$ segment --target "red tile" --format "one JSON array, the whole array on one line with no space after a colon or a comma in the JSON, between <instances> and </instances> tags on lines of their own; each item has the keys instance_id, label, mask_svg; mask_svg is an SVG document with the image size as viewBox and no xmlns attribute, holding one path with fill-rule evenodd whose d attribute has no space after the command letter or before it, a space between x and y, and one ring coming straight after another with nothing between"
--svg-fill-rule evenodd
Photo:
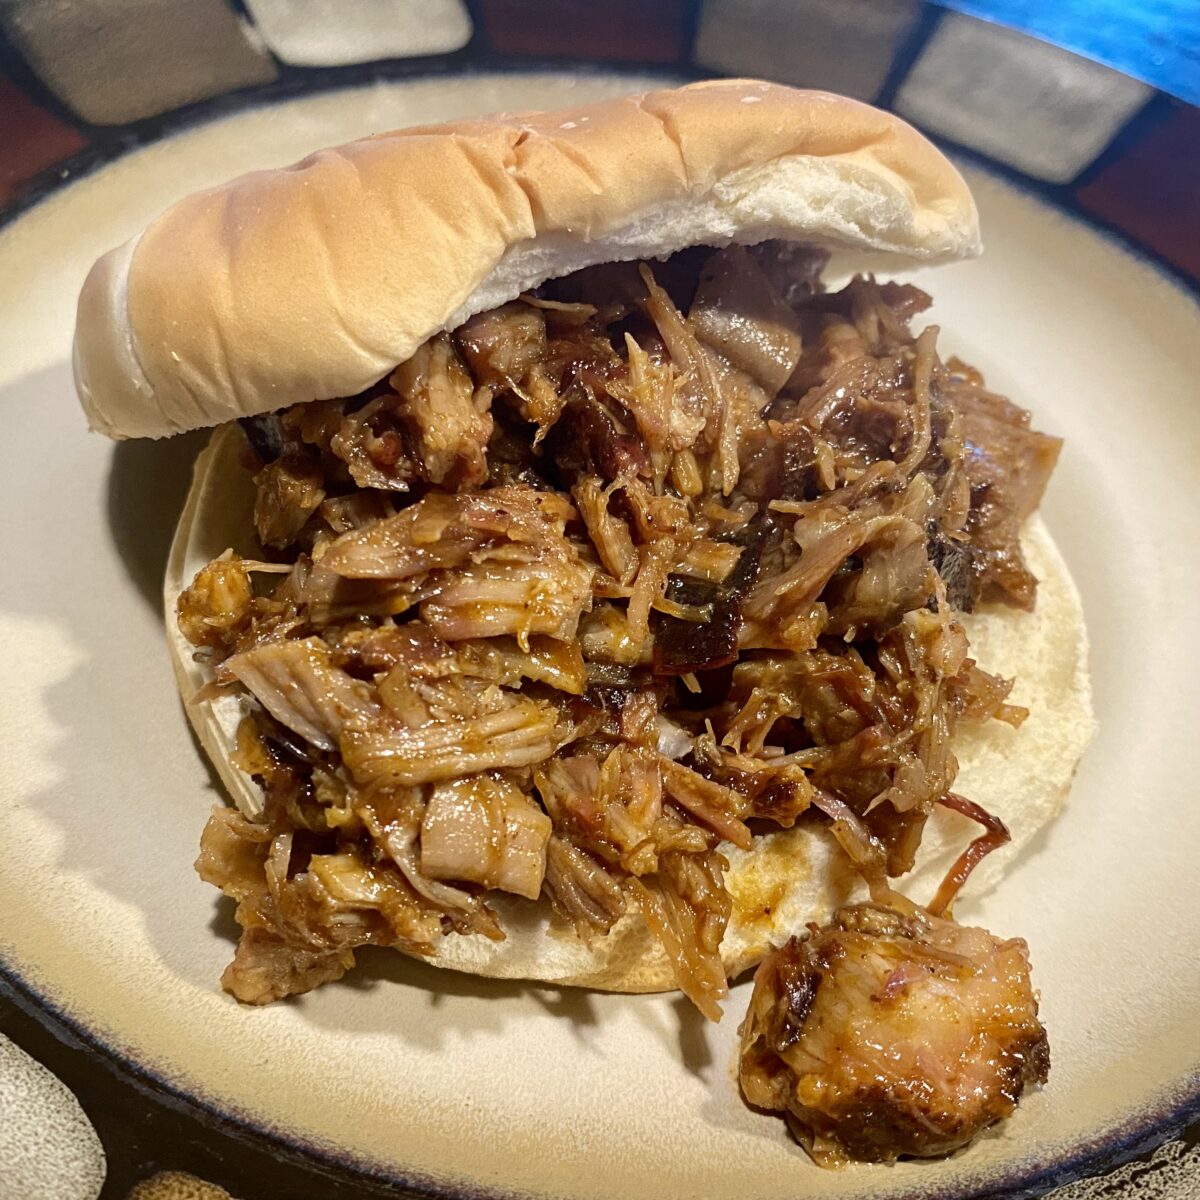
<instances>
[{"instance_id":1,"label":"red tile","mask_svg":"<svg viewBox=\"0 0 1200 1200\"><path fill-rule=\"evenodd\" d=\"M30 97L7 79L0 75L0 207L14 199L31 178L84 147L88 143L83 135L34 103Z\"/></svg>"},{"instance_id":2,"label":"red tile","mask_svg":"<svg viewBox=\"0 0 1200 1200\"><path fill-rule=\"evenodd\" d=\"M549 5L542 0L482 0L482 16L493 47L502 52L523 55L662 62L677 61L685 52L685 0L559 0Z\"/></svg>"},{"instance_id":3,"label":"red tile","mask_svg":"<svg viewBox=\"0 0 1200 1200\"><path fill-rule=\"evenodd\" d=\"M1135 143L1124 156L1104 168L1076 193L1081 206L1200 281L1200 109L1181 108Z\"/></svg>"}]
</instances>

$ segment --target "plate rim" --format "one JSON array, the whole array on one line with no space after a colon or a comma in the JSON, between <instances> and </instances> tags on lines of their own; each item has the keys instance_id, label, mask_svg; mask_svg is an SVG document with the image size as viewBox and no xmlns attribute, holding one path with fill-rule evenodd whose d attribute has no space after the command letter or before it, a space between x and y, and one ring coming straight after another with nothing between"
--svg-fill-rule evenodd
<instances>
[{"instance_id":1,"label":"plate rim","mask_svg":"<svg viewBox=\"0 0 1200 1200\"><path fill-rule=\"evenodd\" d=\"M198 1087L189 1089L121 1048L43 992L0 953L0 999L6 999L58 1041L77 1048L125 1086L185 1114L217 1137L230 1138L269 1156L283 1156L300 1169L341 1184L378 1189L377 1195L394 1195L397 1187L422 1200L510 1200L524 1193L400 1170L345 1149L338 1149L221 1104ZM250 109L281 104L313 94L438 77L444 79L510 74L583 74L645 78L649 74L680 82L722 75L677 63L599 63L589 60L528 58L484 61L446 70L432 70L420 60L393 60L387 63L358 64L310 79L304 89L287 80L213 98L159 116L136 139L125 136L105 145L93 145L58 164L54 176L0 212L0 236L44 202L134 152L191 129ZM1183 1094L1151 1105L1082 1143L1082 1147L1046 1164L1025 1159L967 1190L953 1193L953 1200L1028 1200L1068 1184L1104 1174L1163 1145L1200 1120L1200 1066L1181 1077ZM968 146L921 131L943 151L1095 234L1151 271L1200 309L1200 282L1120 229L1079 206L1063 186L1040 182ZM932 1200L928 1190L919 1186L894 1200Z\"/></svg>"}]
</instances>

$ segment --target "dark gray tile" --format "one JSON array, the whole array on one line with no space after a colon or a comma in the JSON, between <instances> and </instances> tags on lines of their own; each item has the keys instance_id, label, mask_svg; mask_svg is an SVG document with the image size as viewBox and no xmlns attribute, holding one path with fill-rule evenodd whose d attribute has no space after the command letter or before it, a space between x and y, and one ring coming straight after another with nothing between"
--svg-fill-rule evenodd
<instances>
[{"instance_id":1,"label":"dark gray tile","mask_svg":"<svg viewBox=\"0 0 1200 1200\"><path fill-rule=\"evenodd\" d=\"M119 124L143 118L237 88L272 80L277 72L273 62L223 0L0 0L0 21L15 44L48 87L85 120L98 124Z\"/></svg>"},{"instance_id":2,"label":"dark gray tile","mask_svg":"<svg viewBox=\"0 0 1200 1200\"><path fill-rule=\"evenodd\" d=\"M728 73L743 74L840 93L868 100L875 98L888 74L896 50L914 27L923 8L919 0L707 0L702 11L695 52L698 63Z\"/></svg>"}]
</instances>

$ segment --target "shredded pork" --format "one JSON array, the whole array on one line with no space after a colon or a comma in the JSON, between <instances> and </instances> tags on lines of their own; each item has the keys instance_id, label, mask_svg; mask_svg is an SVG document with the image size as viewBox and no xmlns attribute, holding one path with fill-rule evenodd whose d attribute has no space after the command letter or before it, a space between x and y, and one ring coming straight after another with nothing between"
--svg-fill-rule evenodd
<instances>
[{"instance_id":1,"label":"shredded pork","mask_svg":"<svg viewBox=\"0 0 1200 1200\"><path fill-rule=\"evenodd\" d=\"M488 903L493 889L548 902L589 943L627 914L640 914L664 948L681 989L714 1019L727 986L719 950L731 909L721 845L751 847L763 830L829 820L893 877L911 868L928 815L952 793L957 767L951 745L960 720L1021 720L1007 688L974 663L958 614L986 602L1032 607L1036 585L1020 553L1019 524L1036 508L1059 447L964 365L939 359L935 328L909 329L929 298L915 288L858 278L836 293L822 289L819 256L771 245L685 251L662 263L611 265L578 272L434 338L363 396L304 405L244 422L255 465L257 531L271 569L227 555L207 566L179 600L179 624L221 687L246 697L237 762L264 790L261 816L216 812L205 835L199 870L236 900L244 937L224 982L242 1001L264 1003L340 976L368 942L428 955L445 935L505 936Z\"/></svg>"}]
</instances>

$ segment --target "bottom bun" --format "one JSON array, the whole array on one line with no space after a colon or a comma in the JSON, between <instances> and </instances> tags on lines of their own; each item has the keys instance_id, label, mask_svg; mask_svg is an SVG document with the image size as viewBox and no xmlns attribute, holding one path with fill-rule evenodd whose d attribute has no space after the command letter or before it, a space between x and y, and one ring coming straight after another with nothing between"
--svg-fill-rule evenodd
<instances>
[{"instance_id":1,"label":"bottom bun","mask_svg":"<svg viewBox=\"0 0 1200 1200\"><path fill-rule=\"evenodd\" d=\"M987 858L971 877L967 891L975 896L993 886L1013 860L1061 809L1081 755L1094 730L1088 669L1088 640L1079 596L1065 563L1037 515L1023 529L1022 547L1039 584L1037 609L1033 614L997 607L963 617L974 658L989 672L1017 680L1010 699L1031 711L1019 730L997 721L960 727L953 746L961 765L956 788L1006 823L1013 841ZM240 699L197 700L207 676L177 626L174 605L200 568L230 547L253 558L253 483L239 461L245 443L235 425L219 429L196 463L194 480L172 546L164 586L166 626L178 683L191 725L235 802L250 816L262 809L259 789L229 758L243 709ZM587 945L553 916L548 906L494 893L488 897L508 936L499 944L479 935L447 935L430 960L436 965L477 975L630 992L675 991L674 975L662 949L637 912L631 911L606 935ZM810 921L824 921L835 907L861 895L861 883L823 823L801 821L796 827L760 836L749 851L721 845L731 865L726 880L734 905L721 950L729 977L736 977ZM938 807L927 824L916 868L900 882L906 895L926 903L954 859L980 830L966 818Z\"/></svg>"}]
</instances>

